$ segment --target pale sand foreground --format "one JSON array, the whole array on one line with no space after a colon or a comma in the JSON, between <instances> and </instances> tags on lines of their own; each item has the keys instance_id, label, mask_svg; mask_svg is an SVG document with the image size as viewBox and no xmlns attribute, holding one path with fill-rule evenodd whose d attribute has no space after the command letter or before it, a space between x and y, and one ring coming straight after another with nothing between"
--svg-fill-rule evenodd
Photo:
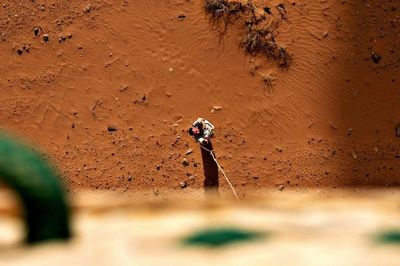
<instances>
[{"instance_id":1,"label":"pale sand foreground","mask_svg":"<svg viewBox=\"0 0 400 266\"><path fill-rule=\"evenodd\" d=\"M196 201L185 196L166 201L159 198L150 200L146 197L113 195L108 193L81 193L74 196L74 222L75 238L69 244L48 244L30 248L17 244L23 236L20 221L7 194L1 194L0 253L0 265L196 265L396 265L400 261L399 246L382 245L373 240L376 233L385 229L400 228L400 192L392 190L385 192L356 192L342 191L333 193L320 191L302 191L265 192L263 199L236 202L216 201L211 203L200 200L201 192L195 192ZM237 244L218 249L185 247L180 242L181 238L195 230L220 226L254 230L268 233L269 237L257 241Z\"/></svg>"}]
</instances>

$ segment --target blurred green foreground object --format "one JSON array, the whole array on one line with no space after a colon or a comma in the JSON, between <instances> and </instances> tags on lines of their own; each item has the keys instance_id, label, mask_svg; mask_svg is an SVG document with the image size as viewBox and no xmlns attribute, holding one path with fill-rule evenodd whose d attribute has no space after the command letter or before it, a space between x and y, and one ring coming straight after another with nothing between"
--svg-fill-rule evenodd
<instances>
[{"instance_id":1,"label":"blurred green foreground object","mask_svg":"<svg viewBox=\"0 0 400 266\"><path fill-rule=\"evenodd\" d=\"M265 234L258 232L249 231L240 229L230 228L213 228L211 229L207 229L194 233L187 237L183 239L183 243L188 246L202 246L214 248L220 247L235 243L244 242L255 240L265 237Z\"/></svg>"},{"instance_id":2,"label":"blurred green foreground object","mask_svg":"<svg viewBox=\"0 0 400 266\"><path fill-rule=\"evenodd\" d=\"M377 242L384 244L393 244L400 245L400 231L398 230L389 230L379 234L376 238Z\"/></svg>"},{"instance_id":3,"label":"blurred green foreground object","mask_svg":"<svg viewBox=\"0 0 400 266\"><path fill-rule=\"evenodd\" d=\"M8 135L0 131L0 181L3 181L15 191L22 201L25 213L25 221L27 229L26 243L36 243L51 240L64 240L69 238L71 234L69 224L69 211L62 185L58 177L47 163L34 151L30 148L16 141Z\"/></svg>"}]
</instances>

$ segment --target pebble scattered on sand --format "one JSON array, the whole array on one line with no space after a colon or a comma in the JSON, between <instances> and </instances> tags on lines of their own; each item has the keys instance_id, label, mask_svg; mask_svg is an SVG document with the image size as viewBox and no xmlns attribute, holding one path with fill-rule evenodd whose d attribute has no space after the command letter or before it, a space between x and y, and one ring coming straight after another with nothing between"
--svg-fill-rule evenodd
<instances>
[{"instance_id":1,"label":"pebble scattered on sand","mask_svg":"<svg viewBox=\"0 0 400 266\"><path fill-rule=\"evenodd\" d=\"M65 34L60 34L58 35L58 39L60 43L64 42L68 39L71 39L72 38L72 34L70 33L66 33L68 34L63 35Z\"/></svg>"},{"instance_id":2,"label":"pebble scattered on sand","mask_svg":"<svg viewBox=\"0 0 400 266\"><path fill-rule=\"evenodd\" d=\"M220 106L213 106L211 112L213 113L217 111L221 111L223 108Z\"/></svg>"},{"instance_id":3,"label":"pebble scattered on sand","mask_svg":"<svg viewBox=\"0 0 400 266\"><path fill-rule=\"evenodd\" d=\"M348 131L348 136L351 136L353 131L352 127L351 129L350 127Z\"/></svg>"},{"instance_id":4,"label":"pebble scattered on sand","mask_svg":"<svg viewBox=\"0 0 400 266\"><path fill-rule=\"evenodd\" d=\"M93 6L91 4L87 4L89 5L86 5L84 9L83 8L84 13L88 13L92 10Z\"/></svg>"},{"instance_id":5,"label":"pebble scattered on sand","mask_svg":"<svg viewBox=\"0 0 400 266\"><path fill-rule=\"evenodd\" d=\"M114 132L117 131L117 128L113 126L109 126L107 130L110 132Z\"/></svg>"},{"instance_id":6,"label":"pebble scattered on sand","mask_svg":"<svg viewBox=\"0 0 400 266\"><path fill-rule=\"evenodd\" d=\"M39 36L40 35L42 31L41 27L34 27L33 32L35 36Z\"/></svg>"},{"instance_id":7,"label":"pebble scattered on sand","mask_svg":"<svg viewBox=\"0 0 400 266\"><path fill-rule=\"evenodd\" d=\"M188 149L185 153L185 155L188 155L192 153L194 151L192 149Z\"/></svg>"},{"instance_id":8,"label":"pebble scattered on sand","mask_svg":"<svg viewBox=\"0 0 400 266\"><path fill-rule=\"evenodd\" d=\"M23 44L22 48L18 48L16 52L18 56L19 55L22 55L24 52L29 53L31 49L30 46L30 44Z\"/></svg>"},{"instance_id":9,"label":"pebble scattered on sand","mask_svg":"<svg viewBox=\"0 0 400 266\"><path fill-rule=\"evenodd\" d=\"M180 187L183 189L187 187L188 186L186 181L182 181L181 183L180 181Z\"/></svg>"},{"instance_id":10,"label":"pebble scattered on sand","mask_svg":"<svg viewBox=\"0 0 400 266\"><path fill-rule=\"evenodd\" d=\"M283 191L285 187L284 185L280 185L278 188L279 191Z\"/></svg>"},{"instance_id":11,"label":"pebble scattered on sand","mask_svg":"<svg viewBox=\"0 0 400 266\"><path fill-rule=\"evenodd\" d=\"M187 158L185 158L182 160L182 164L185 166L189 166L189 162Z\"/></svg>"},{"instance_id":12,"label":"pebble scattered on sand","mask_svg":"<svg viewBox=\"0 0 400 266\"><path fill-rule=\"evenodd\" d=\"M60 43L65 41L66 39L67 38L63 35L59 35L59 38L58 39Z\"/></svg>"},{"instance_id":13,"label":"pebble scattered on sand","mask_svg":"<svg viewBox=\"0 0 400 266\"><path fill-rule=\"evenodd\" d=\"M50 38L48 34L44 34L43 36L43 40L46 42L49 42L50 40Z\"/></svg>"},{"instance_id":14,"label":"pebble scattered on sand","mask_svg":"<svg viewBox=\"0 0 400 266\"><path fill-rule=\"evenodd\" d=\"M374 52L371 52L371 58L375 64L377 64L381 61L382 57L378 54Z\"/></svg>"}]
</instances>

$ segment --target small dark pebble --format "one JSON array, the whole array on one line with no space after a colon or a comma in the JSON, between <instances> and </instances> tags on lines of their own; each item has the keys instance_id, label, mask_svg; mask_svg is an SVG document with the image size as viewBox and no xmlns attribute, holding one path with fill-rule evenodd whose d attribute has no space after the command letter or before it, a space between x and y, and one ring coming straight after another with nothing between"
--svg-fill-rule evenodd
<instances>
[{"instance_id":1,"label":"small dark pebble","mask_svg":"<svg viewBox=\"0 0 400 266\"><path fill-rule=\"evenodd\" d=\"M109 132L113 132L117 131L117 128L115 127L109 126L108 129Z\"/></svg>"},{"instance_id":2,"label":"small dark pebble","mask_svg":"<svg viewBox=\"0 0 400 266\"><path fill-rule=\"evenodd\" d=\"M353 132L353 129L351 128L349 128L348 133L348 134L346 135L351 136Z\"/></svg>"},{"instance_id":3,"label":"small dark pebble","mask_svg":"<svg viewBox=\"0 0 400 266\"><path fill-rule=\"evenodd\" d=\"M66 36L62 35L60 36L59 37L59 41L60 43L65 41L66 40Z\"/></svg>"},{"instance_id":4,"label":"small dark pebble","mask_svg":"<svg viewBox=\"0 0 400 266\"><path fill-rule=\"evenodd\" d=\"M378 54L374 52L371 53L371 58L375 64L377 64L381 61L382 57Z\"/></svg>"},{"instance_id":5,"label":"small dark pebble","mask_svg":"<svg viewBox=\"0 0 400 266\"><path fill-rule=\"evenodd\" d=\"M181 183L180 181L180 187L183 189L187 187L188 186L186 181L182 181Z\"/></svg>"},{"instance_id":6,"label":"small dark pebble","mask_svg":"<svg viewBox=\"0 0 400 266\"><path fill-rule=\"evenodd\" d=\"M185 166L189 166L189 162L188 159L185 158L182 160L182 164Z\"/></svg>"},{"instance_id":7,"label":"small dark pebble","mask_svg":"<svg viewBox=\"0 0 400 266\"><path fill-rule=\"evenodd\" d=\"M39 36L41 34L42 30L40 27L35 27L33 30L33 32L35 36Z\"/></svg>"},{"instance_id":8,"label":"small dark pebble","mask_svg":"<svg viewBox=\"0 0 400 266\"><path fill-rule=\"evenodd\" d=\"M50 41L50 38L48 34L44 34L43 36L43 40L46 42Z\"/></svg>"},{"instance_id":9,"label":"small dark pebble","mask_svg":"<svg viewBox=\"0 0 400 266\"><path fill-rule=\"evenodd\" d=\"M272 14L271 9L270 7L264 7L264 12L270 15Z\"/></svg>"}]
</instances>

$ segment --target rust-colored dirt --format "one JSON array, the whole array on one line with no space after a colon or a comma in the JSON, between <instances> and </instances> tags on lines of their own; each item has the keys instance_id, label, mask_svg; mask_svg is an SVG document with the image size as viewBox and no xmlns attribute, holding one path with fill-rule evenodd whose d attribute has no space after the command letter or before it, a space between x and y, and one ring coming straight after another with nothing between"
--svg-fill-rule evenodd
<instances>
[{"instance_id":1,"label":"rust-colored dirt","mask_svg":"<svg viewBox=\"0 0 400 266\"><path fill-rule=\"evenodd\" d=\"M213 143L217 156L241 196L249 189L261 187L303 187L307 186L330 187L365 185L369 186L398 185L400 169L399 139L394 132L400 120L400 2L396 0L378 1L341 1L325 0L259 1L260 7L269 6L277 17L275 6L282 2L286 5L289 20L279 27L278 41L293 55L293 62L288 70L283 70L264 58L247 56L238 43L244 27L237 22L229 25L227 33L221 37L219 28L204 11L200 0L92 1L25 1L3 0L0 7L0 90L0 123L2 127L28 137L49 153L62 170L72 188L107 189L126 191L142 189L181 189L179 183L186 179L189 185L186 191L204 186L200 151L185 132L196 117L205 117L217 126ZM274 76L272 90L261 81L262 76ZM181 163L185 155L191 164L186 167ZM212 106L221 106L222 110L211 112ZM35 26L43 29L35 36ZM44 41L43 34L48 34L49 42ZM184 155L190 147L194 153ZM118 130L109 133L109 126Z\"/></svg>"}]
</instances>

